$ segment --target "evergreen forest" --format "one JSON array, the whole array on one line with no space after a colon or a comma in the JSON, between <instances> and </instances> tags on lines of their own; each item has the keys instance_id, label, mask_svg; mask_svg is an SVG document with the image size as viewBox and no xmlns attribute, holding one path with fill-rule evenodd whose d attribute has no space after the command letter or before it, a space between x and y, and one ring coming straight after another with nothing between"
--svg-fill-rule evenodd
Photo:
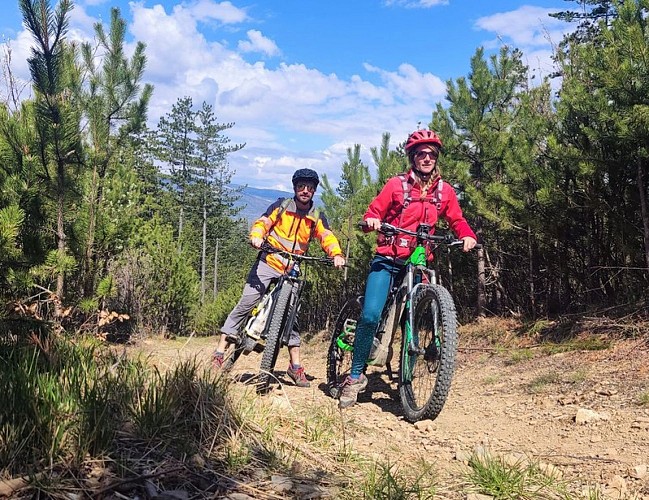
<instances>
[{"instance_id":1,"label":"evergreen forest","mask_svg":"<svg viewBox=\"0 0 649 500\"><path fill-rule=\"evenodd\" d=\"M107 25L97 23L93 42L76 43L67 36L72 0L47 1L19 0L24 23L34 39L29 64L31 76L29 99L11 71L11 47L3 45L0 119L0 330L14 334L52 328L121 340L135 334L202 335L215 333L237 300L256 253L247 244L248 223L240 216L241 189L233 187L228 157L245 147L227 136L236 123L221 123L214 105L181 95L156 125L147 121L148 106L155 89L145 81L146 46L139 42L129 57L125 48L126 22L115 7ZM443 178L455 186L466 217L484 245L480 252L441 254L436 262L455 298L463 322L479 316L502 315L537 318L573 315L630 315L647 313L649 265L649 0L586 0L555 16L579 25L555 47L555 73L538 81L517 48L504 45L493 55L478 47L470 61L470 72L446 82L446 100L430 110L430 127L444 139L444 151L440 161ZM385 133L382 142L363 152L360 143L348 149L338 186L325 177L320 186L323 208L350 261L344 272L314 267L307 270L308 285L300 318L307 332L330 322L348 296L362 290L375 239L356 229L367 206L389 177L407 169L402 140Z\"/></svg>"}]
</instances>

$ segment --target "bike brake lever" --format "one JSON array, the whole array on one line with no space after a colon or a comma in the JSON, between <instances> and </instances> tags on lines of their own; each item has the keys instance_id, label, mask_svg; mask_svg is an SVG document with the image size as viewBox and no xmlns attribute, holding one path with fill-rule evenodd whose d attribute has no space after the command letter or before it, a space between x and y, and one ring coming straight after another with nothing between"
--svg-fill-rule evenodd
<instances>
[{"instance_id":1,"label":"bike brake lever","mask_svg":"<svg viewBox=\"0 0 649 500\"><path fill-rule=\"evenodd\" d=\"M380 228L379 231L380 232L386 236L390 237L396 235L397 233L396 229L385 223L382 223Z\"/></svg>"}]
</instances>

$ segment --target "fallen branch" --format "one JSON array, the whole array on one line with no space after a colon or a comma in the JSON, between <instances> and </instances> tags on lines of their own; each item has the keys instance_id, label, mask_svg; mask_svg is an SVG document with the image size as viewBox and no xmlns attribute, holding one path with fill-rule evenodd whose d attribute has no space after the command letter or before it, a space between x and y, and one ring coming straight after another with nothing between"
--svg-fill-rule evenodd
<instances>
[{"instance_id":1,"label":"fallen branch","mask_svg":"<svg viewBox=\"0 0 649 500\"><path fill-rule=\"evenodd\" d=\"M128 484L133 483L137 483L145 481L166 474L177 472L184 469L183 467L176 467L178 468L169 469L165 470L155 473L143 475L131 478L127 478L122 480L112 482L112 483L96 491L95 490L95 495L100 495L121 487Z\"/></svg>"},{"instance_id":2,"label":"fallen branch","mask_svg":"<svg viewBox=\"0 0 649 500\"><path fill-rule=\"evenodd\" d=\"M9 497L13 494L22 489L30 485L30 476L25 476L23 477L0 481L0 497ZM32 479L39 480L45 476L44 472L34 476Z\"/></svg>"}]
</instances>

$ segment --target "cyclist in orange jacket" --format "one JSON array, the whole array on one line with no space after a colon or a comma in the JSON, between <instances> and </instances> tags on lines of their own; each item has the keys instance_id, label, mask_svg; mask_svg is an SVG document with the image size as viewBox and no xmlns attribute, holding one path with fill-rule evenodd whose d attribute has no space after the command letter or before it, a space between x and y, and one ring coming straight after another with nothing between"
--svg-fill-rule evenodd
<instances>
[{"instance_id":1,"label":"cyclist in orange jacket","mask_svg":"<svg viewBox=\"0 0 649 500\"><path fill-rule=\"evenodd\" d=\"M249 237L253 247L260 248L264 240L276 248L299 254L306 253L311 238L316 238L327 255L333 258L334 267L340 268L344 266L345 262L339 242L329 227L325 216L314 208L313 197L319 183L319 176L313 169L297 169L292 178L294 197L288 200L281 198L271 205L262 216L253 223ZM224 355L228 342L235 342L239 340L240 331L253 308L257 305L270 283L286 272L289 261L280 254L268 253L261 251L248 276L241 298L229 315L221 329L221 337L213 358L213 363L216 368L221 368L224 362ZM306 388L310 385L300 361L300 338L297 331L293 331L289 339L288 346L290 361L287 373L297 386Z\"/></svg>"},{"instance_id":2,"label":"cyclist in orange jacket","mask_svg":"<svg viewBox=\"0 0 649 500\"><path fill-rule=\"evenodd\" d=\"M409 161L410 169L407 173L391 178L370 204L364 216L367 231L380 229L382 221L415 232L420 223L428 223L432 228L440 217L446 220L457 237L464 241L463 250L468 251L476 245L476 236L465 219L452 186L442 181L437 161L443 143L435 132L428 130L418 130L409 135L404 149ZM390 283L412 251L416 242L414 237L401 234L389 237L379 233L377 240L376 256L372 261L366 284L363 309L356 328L351 370L343 382L339 403L339 408L346 408L355 404L359 393L365 390L368 382L364 372L382 310L387 299ZM427 259L432 260L432 253L428 252Z\"/></svg>"}]
</instances>

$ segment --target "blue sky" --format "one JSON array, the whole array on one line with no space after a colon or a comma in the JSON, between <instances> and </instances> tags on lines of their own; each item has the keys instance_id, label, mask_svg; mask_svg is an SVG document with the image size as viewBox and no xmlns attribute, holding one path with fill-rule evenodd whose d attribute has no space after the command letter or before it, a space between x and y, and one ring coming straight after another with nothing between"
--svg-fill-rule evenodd
<instances>
[{"instance_id":1,"label":"blue sky","mask_svg":"<svg viewBox=\"0 0 649 500\"><path fill-rule=\"evenodd\" d=\"M69 36L76 39L91 40L95 21L108 22L110 7L118 7L128 23L127 39L132 48L135 41L146 42L148 62L144 80L156 86L148 115L152 128L179 97L190 96L198 108L204 100L214 106L218 121L236 123L227 133L234 143L246 143L246 148L229 156L235 183L264 188L287 189L294 169L312 167L337 184L347 148L361 143L367 163L372 166L368 148L380 145L382 133L389 132L394 147L421 123L426 126L438 101L444 104L445 81L468 75L470 59L480 45L490 52L505 44L522 49L527 65L538 74L552 72L551 49L570 27L548 16L549 12L577 8L578 3L564 0L493 0L485 3L475 0L241 0L183 0L77 0L71 16ZM22 28L18 0L3 0L3 15L0 21L2 42L11 48L12 69L18 78L29 80L26 62L32 37ZM5 80L0 80L0 99L6 96Z\"/></svg>"}]
</instances>

